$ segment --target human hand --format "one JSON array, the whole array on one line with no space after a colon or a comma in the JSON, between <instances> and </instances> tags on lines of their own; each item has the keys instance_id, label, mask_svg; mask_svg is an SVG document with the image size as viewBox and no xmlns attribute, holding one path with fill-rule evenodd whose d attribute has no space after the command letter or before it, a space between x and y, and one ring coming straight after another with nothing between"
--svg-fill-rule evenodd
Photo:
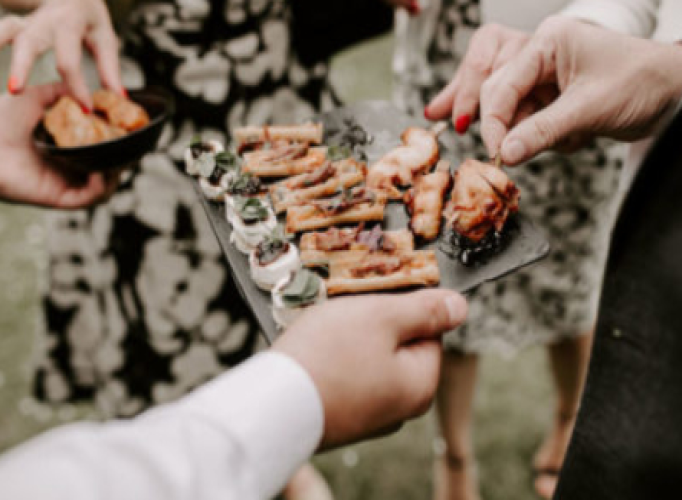
<instances>
[{"instance_id":1,"label":"human hand","mask_svg":"<svg viewBox=\"0 0 682 500\"><path fill-rule=\"evenodd\" d=\"M496 24L487 24L477 30L470 40L466 54L453 79L425 108L426 119L441 120L451 116L457 132L461 134L465 133L478 114L481 86L490 75L519 53L531 37L527 33Z\"/></svg>"},{"instance_id":2,"label":"human hand","mask_svg":"<svg viewBox=\"0 0 682 500\"><path fill-rule=\"evenodd\" d=\"M682 48L625 36L582 22L554 16L540 26L532 39L520 53L486 81L481 90L481 132L490 155L500 154L504 164L514 165L529 159L543 150L562 145L564 149L575 149L594 136L606 136L621 140L635 140L649 135L666 112L677 104L682 96L682 73L676 69L682 65ZM522 113L522 104L533 91L547 86L556 88L557 97L536 107L532 113Z\"/></svg>"},{"instance_id":3,"label":"human hand","mask_svg":"<svg viewBox=\"0 0 682 500\"><path fill-rule=\"evenodd\" d=\"M65 209L81 208L102 201L114 192L118 184L119 172L103 174L96 173L79 175L61 171L43 162L34 150L31 140L33 130L43 116L45 109L67 91L62 83L30 88L21 95L15 97L5 94L0 96L0 146L2 157L0 164L0 199L13 202Z\"/></svg>"},{"instance_id":4,"label":"human hand","mask_svg":"<svg viewBox=\"0 0 682 500\"><path fill-rule=\"evenodd\" d=\"M0 18L0 48L11 43L13 47L8 84L9 93L20 94L25 88L32 68L37 58L50 49L54 49L58 70L69 91L87 111L92 109L92 99L81 69L82 47L83 43L93 55L98 65L98 69L103 86L120 93L125 92L121 82L118 54L118 42L112 26L106 4L101 0L43 0L41 6L25 17L11 15Z\"/></svg>"},{"instance_id":5,"label":"human hand","mask_svg":"<svg viewBox=\"0 0 682 500\"><path fill-rule=\"evenodd\" d=\"M321 396L325 415L325 429L321 447L327 448L385 434L398 428L404 420L418 416L428 409L436 389L440 368L442 334L455 328L466 319L467 305L463 297L453 292L439 289L430 289L402 295L379 295L334 299L308 311L278 339L272 348L293 358L309 373Z\"/></svg>"}]
</instances>

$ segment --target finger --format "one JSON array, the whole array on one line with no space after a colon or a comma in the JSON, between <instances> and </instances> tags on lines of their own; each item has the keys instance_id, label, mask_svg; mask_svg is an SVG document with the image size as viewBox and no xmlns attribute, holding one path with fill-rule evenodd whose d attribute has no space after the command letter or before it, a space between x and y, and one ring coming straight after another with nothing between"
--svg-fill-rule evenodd
<instances>
[{"instance_id":1,"label":"finger","mask_svg":"<svg viewBox=\"0 0 682 500\"><path fill-rule=\"evenodd\" d=\"M398 334L397 339L398 344L404 344L418 340L438 337L444 333L453 329L460 325L466 318L468 308L465 299L460 295L452 291L441 289L428 289L399 296L387 297L386 300L392 301L389 310L395 322L398 326L397 330Z\"/></svg>"},{"instance_id":2,"label":"finger","mask_svg":"<svg viewBox=\"0 0 682 500\"><path fill-rule=\"evenodd\" d=\"M57 62L57 68L63 80L66 84L77 101L85 108L84 111L91 112L93 104L89 89L86 83L81 69L82 49L82 40L77 30L65 30L58 33L55 44L55 55Z\"/></svg>"},{"instance_id":3,"label":"finger","mask_svg":"<svg viewBox=\"0 0 682 500\"><path fill-rule=\"evenodd\" d=\"M530 98L521 102L513 119L511 124L512 128L531 116L540 110L543 106L535 99Z\"/></svg>"},{"instance_id":4,"label":"finger","mask_svg":"<svg viewBox=\"0 0 682 500\"><path fill-rule=\"evenodd\" d=\"M88 39L88 46L96 61L101 82L103 86L111 90L120 94L126 94L121 79L118 41L112 29L100 28L93 32Z\"/></svg>"},{"instance_id":5,"label":"finger","mask_svg":"<svg viewBox=\"0 0 682 500\"><path fill-rule=\"evenodd\" d=\"M474 35L462 64L460 75L461 84L458 89L452 112L456 130L460 133L466 132L470 123L478 116L480 101L481 87L491 74L498 55L509 36L507 29L500 26L490 24L481 29Z\"/></svg>"},{"instance_id":6,"label":"finger","mask_svg":"<svg viewBox=\"0 0 682 500\"><path fill-rule=\"evenodd\" d=\"M79 186L75 180L68 181L72 184L64 191L55 205L58 208L69 210L84 208L106 200L110 193L111 187L102 174L97 173L89 175L84 184Z\"/></svg>"},{"instance_id":7,"label":"finger","mask_svg":"<svg viewBox=\"0 0 682 500\"><path fill-rule=\"evenodd\" d=\"M505 42L496 56L493 66L493 72L497 71L520 53L527 42L529 38L523 37L522 38L512 39Z\"/></svg>"},{"instance_id":8,"label":"finger","mask_svg":"<svg viewBox=\"0 0 682 500\"><path fill-rule=\"evenodd\" d=\"M581 99L574 99L567 93L561 97L552 104L523 121L511 130L502 143L500 150L503 162L509 165L515 165L531 158L537 154L553 147L573 133L581 133L583 124L580 109L576 104Z\"/></svg>"},{"instance_id":9,"label":"finger","mask_svg":"<svg viewBox=\"0 0 682 500\"><path fill-rule=\"evenodd\" d=\"M12 51L12 56L10 66L10 91L14 94L21 93L25 88L32 69L37 58L49 48L49 43L39 37L33 35L27 31L24 31L15 36Z\"/></svg>"},{"instance_id":10,"label":"finger","mask_svg":"<svg viewBox=\"0 0 682 500\"><path fill-rule=\"evenodd\" d=\"M23 18L13 15L9 15L0 19L0 48L12 42L19 33L21 32L25 25Z\"/></svg>"},{"instance_id":11,"label":"finger","mask_svg":"<svg viewBox=\"0 0 682 500\"><path fill-rule=\"evenodd\" d=\"M522 51L519 56L514 58L484 83L481 93L481 133L489 154L493 156L497 155L503 140L510 126L520 103L538 86L552 81L554 77L555 65L551 51L551 45L545 46L536 42L531 42Z\"/></svg>"},{"instance_id":12,"label":"finger","mask_svg":"<svg viewBox=\"0 0 682 500\"><path fill-rule=\"evenodd\" d=\"M457 73L453 79L425 108L425 117L430 120L441 120L449 117L452 113L454 101L456 97L456 90L459 84L459 73Z\"/></svg>"},{"instance_id":13,"label":"finger","mask_svg":"<svg viewBox=\"0 0 682 500\"><path fill-rule=\"evenodd\" d=\"M440 341L430 340L422 340L402 348L398 354L398 370L400 371L402 400L405 405L401 411L403 418L413 418L424 414L429 408L433 400L437 386L439 377L442 357L442 345Z\"/></svg>"}]
</instances>

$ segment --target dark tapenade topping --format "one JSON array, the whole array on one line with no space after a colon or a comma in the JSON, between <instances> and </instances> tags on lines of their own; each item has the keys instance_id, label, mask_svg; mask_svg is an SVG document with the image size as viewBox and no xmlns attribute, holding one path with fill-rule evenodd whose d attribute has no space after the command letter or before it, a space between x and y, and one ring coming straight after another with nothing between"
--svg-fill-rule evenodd
<instances>
[{"instance_id":1,"label":"dark tapenade topping","mask_svg":"<svg viewBox=\"0 0 682 500\"><path fill-rule=\"evenodd\" d=\"M289 252L290 244L286 240L272 239L274 240L267 239L258 244L256 251L256 255L259 265L266 266L276 262L281 257Z\"/></svg>"},{"instance_id":2,"label":"dark tapenade topping","mask_svg":"<svg viewBox=\"0 0 682 500\"><path fill-rule=\"evenodd\" d=\"M260 178L247 174L242 174L231 182L230 183L227 189L227 193L231 195L252 196L258 195L264 191L264 187L260 179Z\"/></svg>"}]
</instances>

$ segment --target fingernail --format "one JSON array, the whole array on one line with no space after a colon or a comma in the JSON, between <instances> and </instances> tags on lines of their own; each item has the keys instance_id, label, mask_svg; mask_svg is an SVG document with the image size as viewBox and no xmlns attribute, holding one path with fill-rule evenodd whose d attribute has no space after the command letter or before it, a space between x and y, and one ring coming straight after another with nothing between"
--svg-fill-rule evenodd
<instances>
[{"instance_id":1,"label":"fingernail","mask_svg":"<svg viewBox=\"0 0 682 500\"><path fill-rule=\"evenodd\" d=\"M407 9L410 15L415 16L419 14L421 9L418 0L413 0L410 4Z\"/></svg>"},{"instance_id":2,"label":"fingernail","mask_svg":"<svg viewBox=\"0 0 682 500\"><path fill-rule=\"evenodd\" d=\"M81 103L81 108L83 113L87 115L91 114L92 112L92 110L86 106L82 104Z\"/></svg>"},{"instance_id":3,"label":"fingernail","mask_svg":"<svg viewBox=\"0 0 682 500\"><path fill-rule=\"evenodd\" d=\"M461 115L456 119L455 124L455 129L457 133L461 135L466 133L471 123L471 115Z\"/></svg>"},{"instance_id":4,"label":"fingernail","mask_svg":"<svg viewBox=\"0 0 682 500\"><path fill-rule=\"evenodd\" d=\"M524 157L526 153L526 149L523 143L516 139L511 139L503 143L501 150L501 156L505 163L514 164L520 162Z\"/></svg>"},{"instance_id":5,"label":"fingernail","mask_svg":"<svg viewBox=\"0 0 682 500\"><path fill-rule=\"evenodd\" d=\"M424 109L424 115L425 119L430 120L432 120L431 119L430 115L429 110L427 105Z\"/></svg>"},{"instance_id":6,"label":"fingernail","mask_svg":"<svg viewBox=\"0 0 682 500\"><path fill-rule=\"evenodd\" d=\"M463 323L466 319L468 311L468 307L467 303L463 297L459 295L450 295L445 298L445 305L448 311L450 323L453 328Z\"/></svg>"},{"instance_id":7,"label":"fingernail","mask_svg":"<svg viewBox=\"0 0 682 500\"><path fill-rule=\"evenodd\" d=\"M18 78L13 76L9 78L7 86L8 92L11 94L17 94L21 91L20 90L18 79Z\"/></svg>"},{"instance_id":8,"label":"fingernail","mask_svg":"<svg viewBox=\"0 0 682 500\"><path fill-rule=\"evenodd\" d=\"M123 88L122 87L121 93L123 97L128 98L129 98L129 95L127 89Z\"/></svg>"}]
</instances>

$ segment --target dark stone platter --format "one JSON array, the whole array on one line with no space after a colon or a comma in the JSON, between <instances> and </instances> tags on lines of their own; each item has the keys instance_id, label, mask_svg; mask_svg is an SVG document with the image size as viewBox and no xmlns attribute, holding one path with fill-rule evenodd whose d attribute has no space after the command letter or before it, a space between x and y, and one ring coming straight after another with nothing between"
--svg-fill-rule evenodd
<instances>
[{"instance_id":1,"label":"dark stone platter","mask_svg":"<svg viewBox=\"0 0 682 500\"><path fill-rule=\"evenodd\" d=\"M513 228L507 236L500 252L487 258L480 264L468 267L452 256L450 245L443 236L436 242L424 245L417 243L419 249L435 248L441 275L441 286L464 293L487 281L495 280L545 257L549 251L549 245L545 237L527 218L520 214L515 217ZM340 134L347 129L349 123L356 123L366 130L372 137L371 143L363 147L369 165L380 158L383 154L401 143L400 134L409 126L431 126L424 120L406 115L388 102L372 101L358 103L323 114L315 119L325 123L325 144L332 145L339 142ZM270 308L271 302L269 293L261 291L251 279L247 257L239 252L230 241L231 228L225 218L223 205L209 201L203 194L197 182L193 182L198 197L207 214L228 262L233 277L243 297L251 307L268 341L272 342L279 335ZM398 229L407 227L408 216L403 203L392 203L387 206L384 229ZM449 160L455 169L463 159L457 155L456 139L453 131L449 128L439 136L441 147L441 158Z\"/></svg>"}]
</instances>

